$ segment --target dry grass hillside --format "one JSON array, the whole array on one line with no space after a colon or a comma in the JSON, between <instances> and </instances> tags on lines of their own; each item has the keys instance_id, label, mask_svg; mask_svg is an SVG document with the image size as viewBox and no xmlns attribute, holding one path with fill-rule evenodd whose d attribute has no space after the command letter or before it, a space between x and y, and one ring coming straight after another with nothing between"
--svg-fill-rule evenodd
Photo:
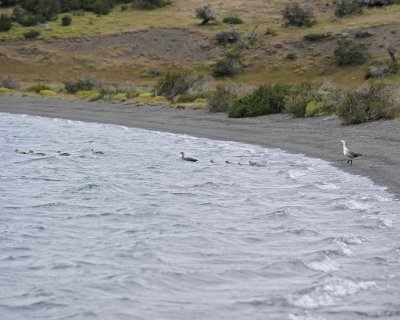
<instances>
[{"instance_id":1,"label":"dry grass hillside","mask_svg":"<svg viewBox=\"0 0 400 320\"><path fill-rule=\"evenodd\" d=\"M220 79L216 81L229 81L251 86L266 82L297 82L306 79L317 81L332 80L340 86L351 86L363 82L365 73L370 64L390 58L385 51L388 44L400 48L400 5L395 5L365 10L363 14L350 16L340 19L334 18L332 5L329 0L311 0L307 2L314 7L318 22L313 28L286 28L282 26L281 12L288 0L232 0L208 2L217 14L218 23L201 26L195 16L195 8L206 3L200 0L174 0L172 5L152 11L122 10L118 7L107 16L98 17L91 13L75 15L71 26L62 27L60 20L49 22L50 30L45 32L40 26L34 28L41 30L40 38L33 40L24 40L22 35L28 28L15 24L10 31L0 33L0 79L12 74L25 82L39 81L56 83L85 76L94 76L115 83L128 81L137 84L153 84L163 72L170 70L190 70L204 76L211 76L210 65L233 49L235 45L219 46L214 43L217 31L229 29L230 25L222 24L222 18L229 15L238 15L245 23L234 27L243 35L249 34L257 24L258 42L241 51L243 71L231 79ZM334 63L333 52L338 38L343 36L368 46L369 58L366 64L353 67L339 67ZM307 41L302 38L307 34L331 32L333 36L318 42ZM367 30L371 36L355 40L354 34L360 30ZM275 31L275 35L264 35L268 27ZM298 59L290 60L286 57L293 52ZM399 80L397 75L391 77L391 81ZM11 9L0 9L1 14Z\"/></svg>"}]
</instances>

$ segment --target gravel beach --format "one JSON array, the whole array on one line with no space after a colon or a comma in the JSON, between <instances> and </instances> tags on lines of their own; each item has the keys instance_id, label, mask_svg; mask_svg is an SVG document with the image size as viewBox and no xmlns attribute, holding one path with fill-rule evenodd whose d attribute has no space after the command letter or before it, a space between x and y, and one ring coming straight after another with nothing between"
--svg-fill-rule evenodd
<instances>
[{"instance_id":1,"label":"gravel beach","mask_svg":"<svg viewBox=\"0 0 400 320\"><path fill-rule=\"evenodd\" d=\"M163 131L221 140L227 140L247 143L272 148L279 148L294 153L299 153L329 161L333 165L353 174L369 177L377 184L388 187L388 191L400 199L400 120L374 122L353 126L343 126L336 117L323 117L303 119L295 119L288 115L282 114L255 118L235 119L228 118L226 114L216 114L201 110L186 110L174 109L151 106L138 106L104 103L92 103L31 97L1 96L0 101L0 112L24 114L47 117L113 124L159 131ZM346 140L349 148L362 153L363 157L354 161L352 166L346 164L346 160L342 153L341 139Z\"/></svg>"}]
</instances>

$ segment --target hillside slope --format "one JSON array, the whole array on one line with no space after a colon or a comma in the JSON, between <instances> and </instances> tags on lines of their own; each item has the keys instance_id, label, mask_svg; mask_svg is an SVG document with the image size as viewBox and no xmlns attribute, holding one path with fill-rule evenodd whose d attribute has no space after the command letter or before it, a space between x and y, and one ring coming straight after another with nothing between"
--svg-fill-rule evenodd
<instances>
[{"instance_id":1,"label":"hillside slope","mask_svg":"<svg viewBox=\"0 0 400 320\"><path fill-rule=\"evenodd\" d=\"M38 40L24 40L22 34L32 28L22 27L15 23L10 31L0 33L0 79L12 74L27 82L41 81L58 82L88 75L103 78L112 83L128 81L139 84L153 84L161 73L170 70L190 70L201 75L211 75L210 65L228 52L235 49L236 45L219 46L215 44L215 34L221 30L228 30L230 26L222 23L222 18L229 15L238 15L245 23L234 27L243 35L248 35L257 24L258 42L241 51L243 71L228 81L252 86L266 82L295 82L304 80L323 81L329 79L342 86L351 86L363 82L365 73L370 64L390 58L385 51L388 45L400 48L400 5L395 5L364 10L364 14L351 16L341 19L334 18L332 5L327 1L308 1L314 8L318 22L313 28L286 28L282 26L281 12L286 4L294 1L262 0L251 0L247 1L231 0L212 3L212 7L217 14L219 23L201 26L195 16L195 8L205 3L198 0L174 0L172 5L152 11L139 11L130 8L123 12L118 6L109 15L98 17L91 13L73 16L72 26L62 27L59 19L48 23L50 30L46 31L39 27L34 27L42 31ZM334 61L333 52L338 40L344 37L367 45L370 56L367 64L354 67L337 67ZM303 40L305 34L328 32L333 36L317 42ZM370 36L356 40L355 33L360 30L368 31ZM276 36L264 35L269 27L276 32ZM291 61L286 58L289 53L294 53L297 59ZM0 13L10 13L11 8L0 9ZM391 81L397 81L399 76L392 76Z\"/></svg>"}]
</instances>

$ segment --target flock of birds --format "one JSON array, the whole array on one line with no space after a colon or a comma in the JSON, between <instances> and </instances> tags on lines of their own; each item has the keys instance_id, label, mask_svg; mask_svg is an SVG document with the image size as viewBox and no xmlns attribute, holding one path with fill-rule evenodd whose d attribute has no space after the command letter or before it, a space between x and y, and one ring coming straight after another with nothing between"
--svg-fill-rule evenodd
<instances>
[{"instance_id":1,"label":"flock of birds","mask_svg":"<svg viewBox=\"0 0 400 320\"><path fill-rule=\"evenodd\" d=\"M351 150L347 148L345 140L341 140L343 147L343 153L348 159L346 163L352 165L353 159L357 158L362 156L362 154ZM26 151L22 151L15 149L15 153L36 156L46 156L46 153L42 152L37 152L32 150ZM182 160L190 162L198 162L199 160L191 157L187 157L184 152L180 152ZM249 166L260 167L265 167L265 165L259 162L253 161L249 161L248 164ZM67 157L72 155L69 152L65 152L57 151L58 156ZM103 151L91 149L91 152L96 155L104 155ZM226 164L236 164L229 161L225 161ZM212 158L209 163L216 163ZM238 162L237 165L243 165L242 163Z\"/></svg>"},{"instance_id":2,"label":"flock of birds","mask_svg":"<svg viewBox=\"0 0 400 320\"><path fill-rule=\"evenodd\" d=\"M362 156L362 154L351 150L347 148L346 143L344 140L340 140L343 146L343 154L348 158L347 163L348 164L352 165L353 159L357 158ZM192 162L198 162L199 160L195 158L185 156L185 152L180 152L182 160ZM248 165L258 167L265 167L265 165L261 163L254 161L249 161ZM226 164L235 164L229 161L225 161ZM211 159L209 163L216 163L215 161ZM240 161L237 165L243 165Z\"/></svg>"},{"instance_id":3,"label":"flock of birds","mask_svg":"<svg viewBox=\"0 0 400 320\"><path fill-rule=\"evenodd\" d=\"M37 152L32 150L26 151L21 151L17 149L14 150L14 151L19 154L29 155L36 156L46 156L46 153L42 152ZM58 156L67 157L71 156L71 153L59 151L57 151L57 154ZM91 152L96 155L102 155L105 153L102 151L97 151L93 149L91 149Z\"/></svg>"}]
</instances>

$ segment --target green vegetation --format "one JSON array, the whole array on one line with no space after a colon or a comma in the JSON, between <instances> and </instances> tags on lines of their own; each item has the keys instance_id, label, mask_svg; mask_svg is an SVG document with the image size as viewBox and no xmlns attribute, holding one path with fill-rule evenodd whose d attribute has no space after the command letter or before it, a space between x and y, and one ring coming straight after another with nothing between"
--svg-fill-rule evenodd
<instances>
[{"instance_id":1,"label":"green vegetation","mask_svg":"<svg viewBox=\"0 0 400 320\"><path fill-rule=\"evenodd\" d=\"M265 32L265 35L271 36L273 37L277 35L277 33L274 29L270 28L267 28Z\"/></svg>"},{"instance_id":2,"label":"green vegetation","mask_svg":"<svg viewBox=\"0 0 400 320\"><path fill-rule=\"evenodd\" d=\"M355 14L359 14L362 13L363 7L363 1L361 0L337 0L335 6L335 15L338 17L343 17L347 15Z\"/></svg>"},{"instance_id":3,"label":"green vegetation","mask_svg":"<svg viewBox=\"0 0 400 320\"><path fill-rule=\"evenodd\" d=\"M314 92L315 88L311 83L307 82L303 82L303 83L293 86L290 91L288 95L285 96L284 103L286 112L296 117L305 117L307 105L314 99Z\"/></svg>"},{"instance_id":4,"label":"green vegetation","mask_svg":"<svg viewBox=\"0 0 400 320\"><path fill-rule=\"evenodd\" d=\"M224 85L218 85L215 90L210 93L207 100L207 107L210 112L225 112L229 111L229 110L237 98L237 95L228 87Z\"/></svg>"},{"instance_id":5,"label":"green vegetation","mask_svg":"<svg viewBox=\"0 0 400 320\"><path fill-rule=\"evenodd\" d=\"M240 71L241 67L240 62L238 57L228 55L228 56L219 60L214 64L212 66L212 72L215 77L230 77L234 75Z\"/></svg>"},{"instance_id":6,"label":"green vegetation","mask_svg":"<svg viewBox=\"0 0 400 320\"><path fill-rule=\"evenodd\" d=\"M216 35L216 40L218 44L222 44L224 45L237 42L239 39L239 35L237 31L235 29L231 28L232 29L219 31Z\"/></svg>"},{"instance_id":7,"label":"green vegetation","mask_svg":"<svg viewBox=\"0 0 400 320\"><path fill-rule=\"evenodd\" d=\"M232 106L229 110L229 117L235 118L248 117L254 117L282 112L285 107L285 97L291 90L291 85L286 85L277 84L275 85L262 85L254 91L234 102Z\"/></svg>"},{"instance_id":8,"label":"green vegetation","mask_svg":"<svg viewBox=\"0 0 400 320\"><path fill-rule=\"evenodd\" d=\"M73 94L78 92L79 91L91 91L95 86L94 80L86 78L84 79L73 80L65 81L64 83L64 87L67 93L69 93Z\"/></svg>"},{"instance_id":9,"label":"green vegetation","mask_svg":"<svg viewBox=\"0 0 400 320\"><path fill-rule=\"evenodd\" d=\"M137 9L151 10L154 9L166 6L167 5L171 4L171 2L167 0L135 0L132 2L132 6Z\"/></svg>"},{"instance_id":10,"label":"green vegetation","mask_svg":"<svg viewBox=\"0 0 400 320\"><path fill-rule=\"evenodd\" d=\"M367 47L362 44L356 44L349 40L342 40L338 42L338 46L334 51L336 62L338 66L357 65L363 64L367 61L368 55Z\"/></svg>"},{"instance_id":11,"label":"green vegetation","mask_svg":"<svg viewBox=\"0 0 400 320\"><path fill-rule=\"evenodd\" d=\"M155 86L154 90L157 96L160 95L165 97L171 100L175 97L183 94L187 92L190 87L190 83L186 73L173 72L169 72L160 79Z\"/></svg>"},{"instance_id":12,"label":"green vegetation","mask_svg":"<svg viewBox=\"0 0 400 320\"><path fill-rule=\"evenodd\" d=\"M33 29L32 29L28 31L23 33L24 38L27 39L32 39L36 38L41 34L40 31Z\"/></svg>"},{"instance_id":13,"label":"green vegetation","mask_svg":"<svg viewBox=\"0 0 400 320\"><path fill-rule=\"evenodd\" d=\"M51 88L50 87L46 85L41 83L37 83L37 84L31 86L27 88L27 91L38 93L43 90L51 90Z\"/></svg>"},{"instance_id":14,"label":"green vegetation","mask_svg":"<svg viewBox=\"0 0 400 320\"><path fill-rule=\"evenodd\" d=\"M294 3L288 3L285 7L282 13L284 21L286 26L306 27L310 27L316 24L316 20L313 11L312 7L305 4L300 4L296 2Z\"/></svg>"},{"instance_id":15,"label":"green vegetation","mask_svg":"<svg viewBox=\"0 0 400 320\"><path fill-rule=\"evenodd\" d=\"M296 53L291 52L286 55L286 59L291 60L296 60L297 58L297 57Z\"/></svg>"},{"instance_id":16,"label":"green vegetation","mask_svg":"<svg viewBox=\"0 0 400 320\"><path fill-rule=\"evenodd\" d=\"M393 119L395 115L396 110L393 93L386 83L380 81L375 82L371 82L357 89L352 89L343 93L337 108L337 113L342 119L344 124L356 124L379 119Z\"/></svg>"},{"instance_id":17,"label":"green vegetation","mask_svg":"<svg viewBox=\"0 0 400 320\"><path fill-rule=\"evenodd\" d=\"M62 26L67 26L71 25L72 21L72 17L68 15L64 15L61 20L62 22Z\"/></svg>"},{"instance_id":18,"label":"green vegetation","mask_svg":"<svg viewBox=\"0 0 400 320\"><path fill-rule=\"evenodd\" d=\"M329 33L311 33L313 34L308 34L303 37L304 39L305 40L313 42L316 41L320 41L324 39L330 38L331 36L331 34Z\"/></svg>"},{"instance_id":19,"label":"green vegetation","mask_svg":"<svg viewBox=\"0 0 400 320\"><path fill-rule=\"evenodd\" d=\"M235 16L228 16L223 19L223 23L230 24L243 24L243 20L239 17Z\"/></svg>"},{"instance_id":20,"label":"green vegetation","mask_svg":"<svg viewBox=\"0 0 400 320\"><path fill-rule=\"evenodd\" d=\"M200 19L202 20L201 25L204 25L211 21L216 20L216 18L215 14L209 6L205 5L204 6L196 8L196 18Z\"/></svg>"},{"instance_id":21,"label":"green vegetation","mask_svg":"<svg viewBox=\"0 0 400 320\"><path fill-rule=\"evenodd\" d=\"M12 24L11 19L8 15L2 14L0 16L0 32L5 32L9 31L12 27Z\"/></svg>"}]
</instances>

